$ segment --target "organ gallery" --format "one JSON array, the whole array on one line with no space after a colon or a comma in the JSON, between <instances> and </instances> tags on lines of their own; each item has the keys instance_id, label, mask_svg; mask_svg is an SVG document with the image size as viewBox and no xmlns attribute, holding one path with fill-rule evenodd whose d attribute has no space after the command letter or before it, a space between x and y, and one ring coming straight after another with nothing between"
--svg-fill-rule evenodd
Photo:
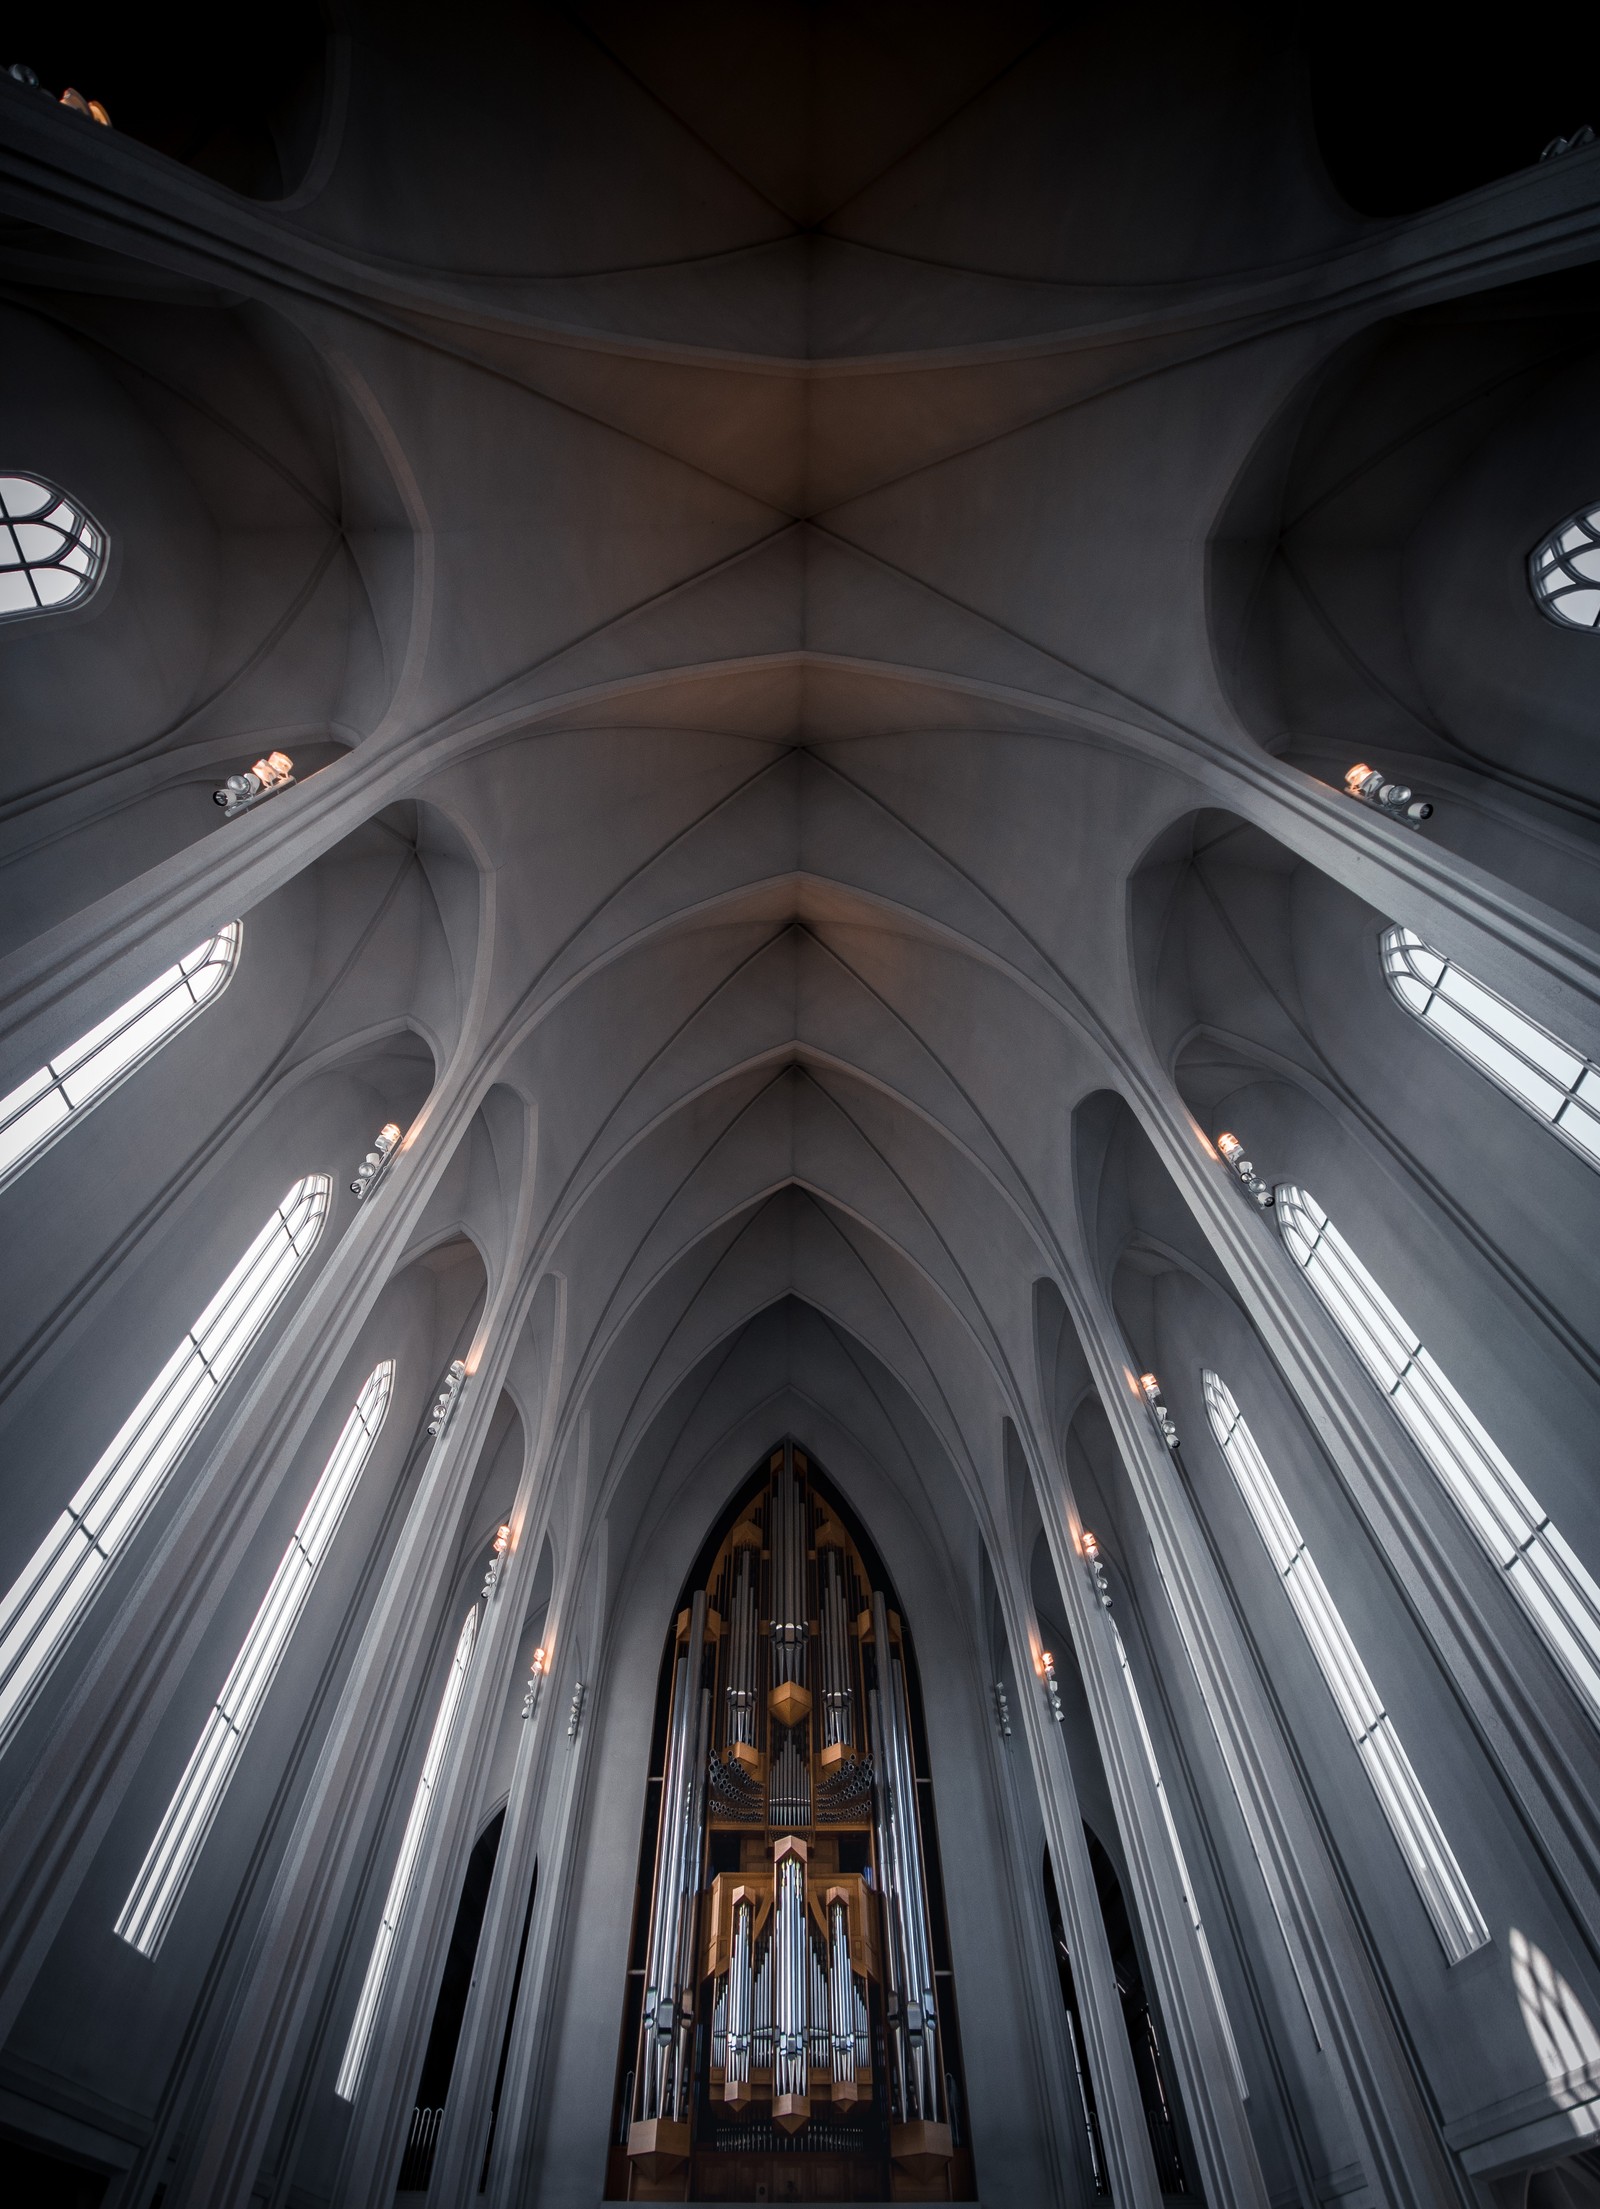
<instances>
[{"instance_id":1,"label":"organ gallery","mask_svg":"<svg viewBox=\"0 0 1600 2209\"><path fill-rule=\"evenodd\" d=\"M654 1754L623 2050L627 2059L609 2191L614 2199L966 2199L972 2159L961 2146L959 2054L933 1831L933 1809L909 1639L880 1567L872 1568L800 1449L785 1442L746 1494L675 1619Z\"/></svg>"}]
</instances>

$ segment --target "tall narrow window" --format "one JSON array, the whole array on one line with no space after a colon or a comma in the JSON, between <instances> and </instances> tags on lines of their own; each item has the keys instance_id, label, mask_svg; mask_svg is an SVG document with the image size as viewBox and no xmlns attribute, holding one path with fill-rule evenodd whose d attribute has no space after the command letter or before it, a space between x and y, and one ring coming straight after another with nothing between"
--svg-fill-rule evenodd
<instances>
[{"instance_id":1,"label":"tall narrow window","mask_svg":"<svg viewBox=\"0 0 1600 2209\"><path fill-rule=\"evenodd\" d=\"M0 1747L5 1741L59 1647L89 1602L101 1577L133 1535L182 1452L318 1239L331 1194L330 1177L313 1173L294 1184L148 1389L0 1604Z\"/></svg>"},{"instance_id":2,"label":"tall narrow window","mask_svg":"<svg viewBox=\"0 0 1600 2209\"><path fill-rule=\"evenodd\" d=\"M1399 1415L1457 1507L1489 1553L1595 1715L1600 1717L1600 1589L1522 1480L1322 1209L1306 1191L1284 1183L1277 1189L1277 1217L1288 1249Z\"/></svg>"},{"instance_id":3,"label":"tall narrow window","mask_svg":"<svg viewBox=\"0 0 1600 2209\"><path fill-rule=\"evenodd\" d=\"M1557 1129L1593 1166L1600 1166L1600 1068L1470 975L1407 928L1391 926L1380 939L1384 970L1390 987L1404 1007L1491 1078L1537 1118Z\"/></svg>"},{"instance_id":4,"label":"tall narrow window","mask_svg":"<svg viewBox=\"0 0 1600 2209\"><path fill-rule=\"evenodd\" d=\"M236 967L243 927L235 920L187 955L0 1101L0 1188L16 1177L55 1139L171 1038L221 992Z\"/></svg>"},{"instance_id":5,"label":"tall narrow window","mask_svg":"<svg viewBox=\"0 0 1600 2209\"><path fill-rule=\"evenodd\" d=\"M1600 506L1573 514L1541 542L1529 558L1529 587L1539 608L1553 621L1587 630L1600 628Z\"/></svg>"},{"instance_id":6,"label":"tall narrow window","mask_svg":"<svg viewBox=\"0 0 1600 2209\"><path fill-rule=\"evenodd\" d=\"M39 478L0 473L0 617L66 609L89 596L104 569L105 537L81 506Z\"/></svg>"},{"instance_id":7,"label":"tall narrow window","mask_svg":"<svg viewBox=\"0 0 1600 2209\"><path fill-rule=\"evenodd\" d=\"M1185 1857L1137 1687L1119 1630L1112 1622L1112 1633L1117 1656L1169 1843L1181 1889L1241 2099L1248 2099L1248 2086L1240 2060L1205 1929L1196 1902Z\"/></svg>"},{"instance_id":8,"label":"tall narrow window","mask_svg":"<svg viewBox=\"0 0 1600 2209\"><path fill-rule=\"evenodd\" d=\"M334 2089L342 2100L354 2101L369 2049L398 1929L403 1917L436 1786L467 1677L478 1624L478 1610L475 1604L466 1615L428 1745Z\"/></svg>"},{"instance_id":9,"label":"tall narrow window","mask_svg":"<svg viewBox=\"0 0 1600 2209\"><path fill-rule=\"evenodd\" d=\"M1488 1927L1392 1722L1282 1494L1226 1384L1209 1369L1202 1378L1211 1427L1284 1587L1449 1959L1456 1963L1488 1942Z\"/></svg>"},{"instance_id":10,"label":"tall narrow window","mask_svg":"<svg viewBox=\"0 0 1600 2209\"><path fill-rule=\"evenodd\" d=\"M118 1934L146 1955L154 1955L172 1918L243 1749L383 1422L393 1386L394 1361L384 1359L369 1376L321 1474L231 1670L209 1716L116 1925Z\"/></svg>"}]
</instances>

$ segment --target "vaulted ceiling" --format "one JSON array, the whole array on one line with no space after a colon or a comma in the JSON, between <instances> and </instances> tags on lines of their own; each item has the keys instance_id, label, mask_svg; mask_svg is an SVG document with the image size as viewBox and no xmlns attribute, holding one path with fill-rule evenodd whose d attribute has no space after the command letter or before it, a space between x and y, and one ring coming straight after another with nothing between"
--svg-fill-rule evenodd
<instances>
[{"instance_id":1,"label":"vaulted ceiling","mask_svg":"<svg viewBox=\"0 0 1600 2209\"><path fill-rule=\"evenodd\" d=\"M18 644L3 927L14 979L145 901L155 942L265 899L380 814L430 867L456 982L447 1015L409 1014L474 1106L499 1085L534 1117L526 1156L503 1158L501 1268L565 1279L568 1415L588 1409L596 1499L722 1390L730 1425L771 1394L774 1315L790 1314L794 1389L838 1393L814 1313L925 1458L931 1433L985 1514L1000 1418L1030 1400L1033 1280L1073 1270L1071 1114L1089 1091L1162 1082L1141 1011L1127 883L1157 837L1204 806L1229 805L1293 842L1340 803L1273 758L1290 736L1214 649L1214 538L1245 471L1326 364L1366 326L1487 278L1496 224L1374 224L1342 201L1319 155L1305 55L1243 9L1218 17L1027 5L494 8L347 7L321 78L238 122L271 133L283 197L249 198L0 86L16 158L0 156L12 264L2 375L59 392L51 467L72 481L85 439L118 440L112 541L149 548L97 625ZM305 778L218 858L208 783L269 740L293 750ZM1505 182L1526 199L1530 257L1572 258L1578 199L1550 169Z\"/></svg>"}]
</instances>

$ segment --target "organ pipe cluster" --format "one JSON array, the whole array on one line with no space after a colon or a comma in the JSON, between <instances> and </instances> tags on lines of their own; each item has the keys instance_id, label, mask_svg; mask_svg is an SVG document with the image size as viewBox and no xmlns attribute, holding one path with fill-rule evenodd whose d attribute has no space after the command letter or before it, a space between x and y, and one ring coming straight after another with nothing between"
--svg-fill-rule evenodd
<instances>
[{"instance_id":1,"label":"organ pipe cluster","mask_svg":"<svg viewBox=\"0 0 1600 2209\"><path fill-rule=\"evenodd\" d=\"M888 2198L891 2169L922 2189L945 2179L955 2152L949 2103L954 2066L936 1961L925 1846L925 1783L918 1775L903 1625L799 1453L789 1444L772 1454L762 1489L740 1512L674 1627L645 1936L636 1958L639 2021L628 2046L613 2192L666 2198L721 2194L707 2164L766 2147L828 2163L819 2198Z\"/></svg>"}]
</instances>

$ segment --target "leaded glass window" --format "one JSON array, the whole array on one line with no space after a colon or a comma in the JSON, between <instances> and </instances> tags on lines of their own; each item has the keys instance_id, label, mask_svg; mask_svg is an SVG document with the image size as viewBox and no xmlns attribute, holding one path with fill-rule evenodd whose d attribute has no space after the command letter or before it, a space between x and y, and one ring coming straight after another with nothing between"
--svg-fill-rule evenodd
<instances>
[{"instance_id":1,"label":"leaded glass window","mask_svg":"<svg viewBox=\"0 0 1600 2209\"><path fill-rule=\"evenodd\" d=\"M201 1734L116 1925L117 1933L142 1952L153 1956L169 1924L243 1750L380 1429L392 1391L395 1363L384 1359L368 1377L321 1474Z\"/></svg>"},{"instance_id":2,"label":"leaded glass window","mask_svg":"<svg viewBox=\"0 0 1600 2209\"><path fill-rule=\"evenodd\" d=\"M1453 1501L1596 1716L1600 1718L1600 1588L1545 1511L1361 1260L1308 1191L1281 1183L1276 1192L1276 1215L1288 1249L1398 1415Z\"/></svg>"},{"instance_id":3,"label":"leaded glass window","mask_svg":"<svg viewBox=\"0 0 1600 2209\"><path fill-rule=\"evenodd\" d=\"M1450 1962L1458 1962L1488 1941L1488 1928L1410 1759L1283 1495L1229 1389L1213 1370L1202 1375L1210 1425L1279 1577Z\"/></svg>"},{"instance_id":4,"label":"leaded glass window","mask_svg":"<svg viewBox=\"0 0 1600 2209\"><path fill-rule=\"evenodd\" d=\"M42 479L16 474L0 474L0 618L66 609L88 597L103 572L106 538L82 507Z\"/></svg>"},{"instance_id":5,"label":"leaded glass window","mask_svg":"<svg viewBox=\"0 0 1600 2209\"><path fill-rule=\"evenodd\" d=\"M336 2096L346 2101L354 2101L375 2027L392 1954L420 1854L430 1809L464 1689L480 1617L475 1604L464 1619L403 1834L399 1851L335 2085Z\"/></svg>"},{"instance_id":6,"label":"leaded glass window","mask_svg":"<svg viewBox=\"0 0 1600 2209\"><path fill-rule=\"evenodd\" d=\"M1237 2049L1209 1943L1192 1886L1186 1860L1140 1696L1119 1630L1113 1621L1111 1629L1117 1657L1154 1791L1160 1808L1177 1875L1241 2100L1248 2099L1248 2086Z\"/></svg>"},{"instance_id":7,"label":"leaded glass window","mask_svg":"<svg viewBox=\"0 0 1600 2209\"><path fill-rule=\"evenodd\" d=\"M1381 937L1382 962L1390 988L1405 1008L1509 1093L1533 1115L1556 1129L1593 1165L1600 1165L1600 1068L1406 928L1392 925Z\"/></svg>"},{"instance_id":8,"label":"leaded glass window","mask_svg":"<svg viewBox=\"0 0 1600 2209\"><path fill-rule=\"evenodd\" d=\"M155 1053L222 991L236 967L243 925L235 920L209 938L0 1100L0 1188L21 1174L34 1159L115 1086Z\"/></svg>"},{"instance_id":9,"label":"leaded glass window","mask_svg":"<svg viewBox=\"0 0 1600 2209\"><path fill-rule=\"evenodd\" d=\"M1553 621L1591 631L1600 625L1600 507L1591 507L1568 518L1537 547L1529 559L1529 586L1540 609Z\"/></svg>"},{"instance_id":10,"label":"leaded glass window","mask_svg":"<svg viewBox=\"0 0 1600 2209\"><path fill-rule=\"evenodd\" d=\"M312 1173L294 1184L177 1347L0 1603L0 1747L107 1572L134 1535L190 1440L316 1243L332 1195L330 1176Z\"/></svg>"}]
</instances>

